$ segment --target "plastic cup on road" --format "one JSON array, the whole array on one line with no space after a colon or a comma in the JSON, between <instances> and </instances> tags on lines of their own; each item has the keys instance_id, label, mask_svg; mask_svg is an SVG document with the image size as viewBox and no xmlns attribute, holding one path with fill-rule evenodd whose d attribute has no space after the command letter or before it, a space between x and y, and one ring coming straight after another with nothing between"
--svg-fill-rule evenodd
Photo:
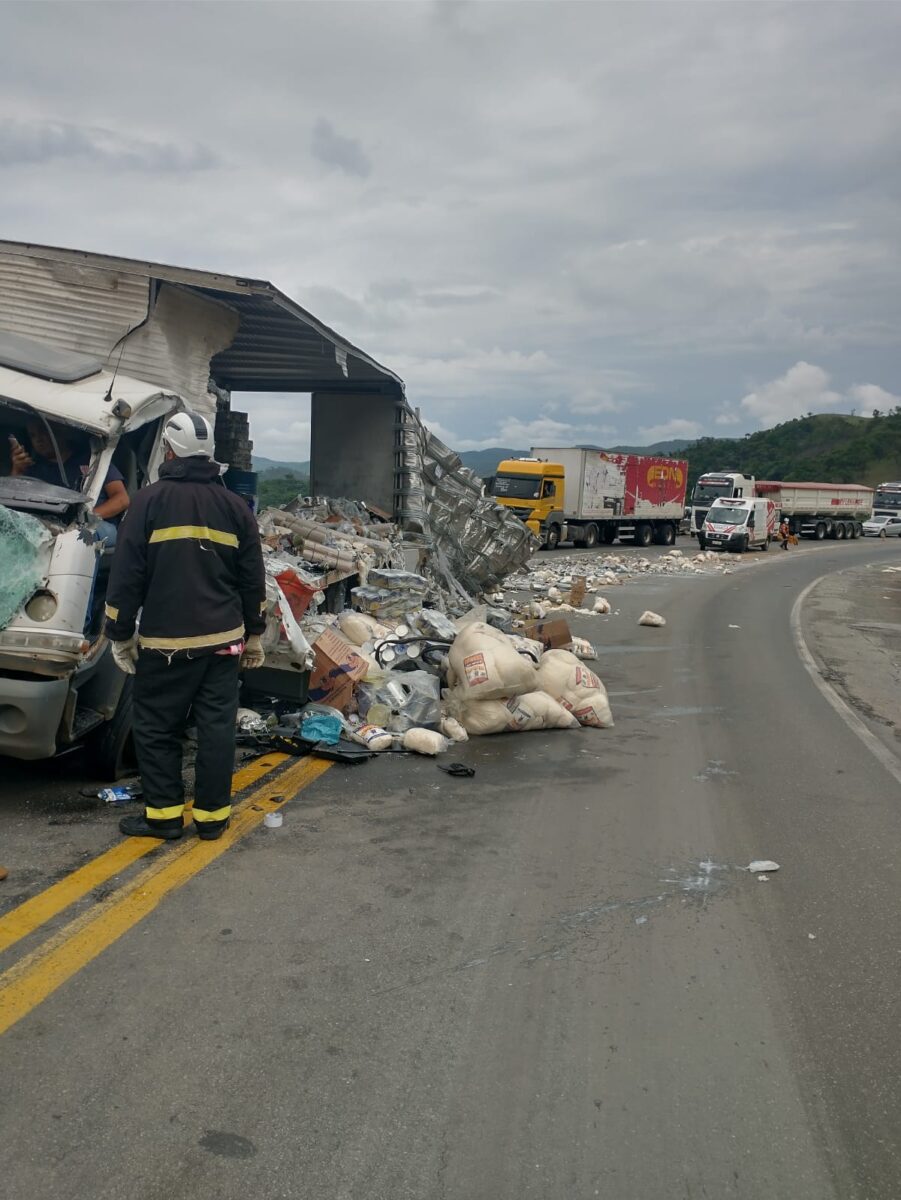
<instances>
[{"instance_id":1,"label":"plastic cup on road","mask_svg":"<svg viewBox=\"0 0 901 1200\"><path fill-rule=\"evenodd\" d=\"M282 812L272 812L266 813L264 817L264 826L271 829L281 828L284 820Z\"/></svg>"}]
</instances>

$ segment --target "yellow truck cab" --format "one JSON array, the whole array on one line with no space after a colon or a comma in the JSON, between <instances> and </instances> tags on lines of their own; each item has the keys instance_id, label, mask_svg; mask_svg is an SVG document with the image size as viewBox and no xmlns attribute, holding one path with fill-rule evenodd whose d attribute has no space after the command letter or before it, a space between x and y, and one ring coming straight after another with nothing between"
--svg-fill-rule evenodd
<instances>
[{"instance_id":1,"label":"yellow truck cab","mask_svg":"<svg viewBox=\"0 0 901 1200\"><path fill-rule=\"evenodd\" d=\"M512 510L547 548L552 549L559 543L562 529L565 524L565 472L564 465L535 458L506 459L499 463L490 489L497 503Z\"/></svg>"}]
</instances>

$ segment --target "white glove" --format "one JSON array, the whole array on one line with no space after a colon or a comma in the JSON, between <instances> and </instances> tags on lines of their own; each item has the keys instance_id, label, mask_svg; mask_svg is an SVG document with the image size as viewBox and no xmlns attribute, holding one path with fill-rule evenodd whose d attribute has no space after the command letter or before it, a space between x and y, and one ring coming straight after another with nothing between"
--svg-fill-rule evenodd
<instances>
[{"instance_id":1,"label":"white glove","mask_svg":"<svg viewBox=\"0 0 901 1200\"><path fill-rule=\"evenodd\" d=\"M262 667L265 661L265 656L259 635L251 635L246 638L245 647L240 660L240 668L245 669L256 669Z\"/></svg>"},{"instance_id":2,"label":"white glove","mask_svg":"<svg viewBox=\"0 0 901 1200\"><path fill-rule=\"evenodd\" d=\"M131 675L136 674L136 664L138 656L137 643L137 638L134 636L126 641L111 641L112 656L116 664L124 673Z\"/></svg>"}]
</instances>

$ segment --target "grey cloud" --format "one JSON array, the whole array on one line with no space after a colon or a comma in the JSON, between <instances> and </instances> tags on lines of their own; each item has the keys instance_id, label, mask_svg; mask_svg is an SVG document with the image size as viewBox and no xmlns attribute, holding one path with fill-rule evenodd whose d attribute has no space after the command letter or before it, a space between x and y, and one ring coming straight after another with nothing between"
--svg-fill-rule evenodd
<instances>
[{"instance_id":1,"label":"grey cloud","mask_svg":"<svg viewBox=\"0 0 901 1200\"><path fill-rule=\"evenodd\" d=\"M133 170L178 173L206 170L218 165L217 156L206 147L196 143L186 147L170 142L159 142L96 126L81 126L61 121L25 122L6 119L0 122L0 166L8 167L47 164L59 160L94 162L114 168Z\"/></svg>"},{"instance_id":2,"label":"grey cloud","mask_svg":"<svg viewBox=\"0 0 901 1200\"><path fill-rule=\"evenodd\" d=\"M5 5L0 43L0 110L19 122L0 128L0 162L19 162L0 188L0 225L12 236L271 278L329 324L406 377L411 399L462 440L480 441L511 425L554 421L597 443L613 411L620 442L678 417L715 432L717 415L739 411L741 398L802 360L827 372L842 395L861 380L901 395L901 259L896 198L901 185L895 132L901 89L896 63L901 5L592 5L560 3L526 5L221 5L209 21L193 5ZM228 159L212 186L190 147L226 147ZM150 131L171 154L136 147L129 130ZM137 87L167 62L166 87ZM124 169L129 151L161 169ZM54 133L22 139L21 125Z\"/></svg>"},{"instance_id":3,"label":"grey cloud","mask_svg":"<svg viewBox=\"0 0 901 1200\"><path fill-rule=\"evenodd\" d=\"M331 122L325 118L319 118L313 127L311 146L314 157L328 166L335 167L349 174L365 178L371 174L372 166L358 139L347 137L337 132Z\"/></svg>"}]
</instances>

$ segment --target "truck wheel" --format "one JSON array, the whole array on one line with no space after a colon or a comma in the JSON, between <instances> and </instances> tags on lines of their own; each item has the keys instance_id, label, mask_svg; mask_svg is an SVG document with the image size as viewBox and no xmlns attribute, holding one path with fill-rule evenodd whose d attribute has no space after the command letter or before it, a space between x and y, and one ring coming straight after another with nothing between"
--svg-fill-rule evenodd
<instances>
[{"instance_id":1,"label":"truck wheel","mask_svg":"<svg viewBox=\"0 0 901 1200\"><path fill-rule=\"evenodd\" d=\"M836 540L844 540L846 535L846 529L844 523L837 523L835 526L835 536Z\"/></svg>"},{"instance_id":2,"label":"truck wheel","mask_svg":"<svg viewBox=\"0 0 901 1200\"><path fill-rule=\"evenodd\" d=\"M674 544L675 540L675 531L673 525L669 523L664 523L655 529L654 540L657 545L670 546Z\"/></svg>"},{"instance_id":3,"label":"truck wheel","mask_svg":"<svg viewBox=\"0 0 901 1200\"><path fill-rule=\"evenodd\" d=\"M127 676L122 690L117 708L112 718L91 735L87 747L90 759L101 778L108 781L114 781L134 771L135 759L132 735L133 706L132 701L133 677Z\"/></svg>"},{"instance_id":4,"label":"truck wheel","mask_svg":"<svg viewBox=\"0 0 901 1200\"><path fill-rule=\"evenodd\" d=\"M584 531L583 546L587 549L595 549L599 543L599 534L598 527L594 524L589 524Z\"/></svg>"},{"instance_id":5,"label":"truck wheel","mask_svg":"<svg viewBox=\"0 0 901 1200\"><path fill-rule=\"evenodd\" d=\"M858 526L853 522L848 525L848 535L852 540L856 540L859 535L858 530Z\"/></svg>"},{"instance_id":6,"label":"truck wheel","mask_svg":"<svg viewBox=\"0 0 901 1200\"><path fill-rule=\"evenodd\" d=\"M814 536L815 540L823 540L826 535L826 525L822 522L818 522L815 528Z\"/></svg>"},{"instance_id":7,"label":"truck wheel","mask_svg":"<svg viewBox=\"0 0 901 1200\"><path fill-rule=\"evenodd\" d=\"M638 524L635 528L635 533L634 538L635 544L646 548L651 545L653 537L653 531L651 525L643 522Z\"/></svg>"},{"instance_id":8,"label":"truck wheel","mask_svg":"<svg viewBox=\"0 0 901 1200\"><path fill-rule=\"evenodd\" d=\"M555 525L548 528L545 539L545 550L552 551L558 547L560 540L560 528Z\"/></svg>"}]
</instances>

